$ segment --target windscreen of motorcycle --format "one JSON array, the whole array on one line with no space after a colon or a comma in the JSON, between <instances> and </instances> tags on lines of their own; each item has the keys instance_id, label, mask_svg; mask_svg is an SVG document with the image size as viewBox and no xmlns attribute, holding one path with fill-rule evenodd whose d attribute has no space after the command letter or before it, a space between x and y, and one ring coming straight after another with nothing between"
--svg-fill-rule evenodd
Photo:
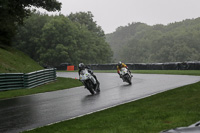
<instances>
[{"instance_id":1,"label":"windscreen of motorcycle","mask_svg":"<svg viewBox=\"0 0 200 133\"><path fill-rule=\"evenodd\" d=\"M84 71L83 69L80 73L81 75L85 75L87 72L86 68Z\"/></svg>"},{"instance_id":2,"label":"windscreen of motorcycle","mask_svg":"<svg viewBox=\"0 0 200 133\"><path fill-rule=\"evenodd\" d=\"M122 74L123 75L127 73L127 69L125 68L121 68L120 74Z\"/></svg>"},{"instance_id":3,"label":"windscreen of motorcycle","mask_svg":"<svg viewBox=\"0 0 200 133\"><path fill-rule=\"evenodd\" d=\"M78 78L82 81L87 80L88 79L90 75L87 70L86 68L84 71L83 69L80 73L80 77Z\"/></svg>"}]
</instances>

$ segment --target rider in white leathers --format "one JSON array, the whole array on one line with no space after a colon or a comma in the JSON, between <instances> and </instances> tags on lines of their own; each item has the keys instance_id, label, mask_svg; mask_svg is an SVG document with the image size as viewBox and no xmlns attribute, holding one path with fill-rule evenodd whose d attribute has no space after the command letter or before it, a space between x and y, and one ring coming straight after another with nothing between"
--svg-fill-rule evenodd
<instances>
[{"instance_id":1,"label":"rider in white leathers","mask_svg":"<svg viewBox=\"0 0 200 133\"><path fill-rule=\"evenodd\" d=\"M78 72L80 77L80 72L85 69L88 69L88 72L94 77L97 82L97 84L100 84L98 80L97 79L97 78L89 67L84 65L85 64L81 63L79 65L79 71Z\"/></svg>"}]
</instances>

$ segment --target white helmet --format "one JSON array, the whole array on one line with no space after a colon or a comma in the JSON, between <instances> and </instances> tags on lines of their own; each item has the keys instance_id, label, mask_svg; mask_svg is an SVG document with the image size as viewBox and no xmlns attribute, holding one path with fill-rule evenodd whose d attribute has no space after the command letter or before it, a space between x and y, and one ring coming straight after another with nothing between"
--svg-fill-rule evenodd
<instances>
[{"instance_id":1,"label":"white helmet","mask_svg":"<svg viewBox=\"0 0 200 133\"><path fill-rule=\"evenodd\" d=\"M118 66L122 67L122 62L120 60L118 63Z\"/></svg>"},{"instance_id":2,"label":"white helmet","mask_svg":"<svg viewBox=\"0 0 200 133\"><path fill-rule=\"evenodd\" d=\"M79 69L82 69L86 66L82 63L79 64Z\"/></svg>"}]
</instances>

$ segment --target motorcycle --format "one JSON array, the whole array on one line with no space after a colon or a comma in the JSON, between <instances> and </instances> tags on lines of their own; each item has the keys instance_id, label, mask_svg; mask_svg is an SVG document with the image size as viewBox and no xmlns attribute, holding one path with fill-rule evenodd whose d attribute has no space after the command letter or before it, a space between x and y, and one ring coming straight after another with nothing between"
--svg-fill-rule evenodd
<instances>
[{"instance_id":1,"label":"motorcycle","mask_svg":"<svg viewBox=\"0 0 200 133\"><path fill-rule=\"evenodd\" d=\"M120 72L121 78L122 76L123 81L129 83L131 86L132 82L131 79L132 81L132 76L130 72L129 72L127 68L123 67L124 68L121 68Z\"/></svg>"},{"instance_id":2,"label":"motorcycle","mask_svg":"<svg viewBox=\"0 0 200 133\"><path fill-rule=\"evenodd\" d=\"M81 71L80 74L79 79L83 84L89 91L92 95L96 93L99 93L100 91L99 82L97 82L95 78L88 72L88 69L85 69Z\"/></svg>"}]
</instances>

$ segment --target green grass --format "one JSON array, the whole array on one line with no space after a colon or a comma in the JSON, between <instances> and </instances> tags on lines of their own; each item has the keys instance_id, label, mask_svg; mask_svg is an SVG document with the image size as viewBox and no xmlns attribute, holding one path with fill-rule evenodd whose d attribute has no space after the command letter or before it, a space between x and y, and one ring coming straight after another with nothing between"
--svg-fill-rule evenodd
<instances>
[{"instance_id":1,"label":"green grass","mask_svg":"<svg viewBox=\"0 0 200 133\"><path fill-rule=\"evenodd\" d=\"M0 93L0 99L12 98L22 96L34 94L47 92L60 90L65 89L81 86L83 84L78 80L77 80L69 78L64 78L58 77L56 81L40 86L34 88L28 89L20 89L16 90L2 91Z\"/></svg>"},{"instance_id":2,"label":"green grass","mask_svg":"<svg viewBox=\"0 0 200 133\"><path fill-rule=\"evenodd\" d=\"M9 47L4 47L0 46L0 73L26 73L35 71L43 69L39 64L34 61L29 57L23 53L13 48Z\"/></svg>"},{"instance_id":3,"label":"green grass","mask_svg":"<svg viewBox=\"0 0 200 133\"><path fill-rule=\"evenodd\" d=\"M200 103L199 105L200 97L200 82L194 84L185 86L149 97L133 102L118 106L102 111L74 119L62 122L36 129L31 131L27 131L26 133L39 133L37 132L44 133L67 133L65 132L74 133L157 133L164 130L184 126L188 126L198 121L200 117Z\"/></svg>"}]
</instances>

